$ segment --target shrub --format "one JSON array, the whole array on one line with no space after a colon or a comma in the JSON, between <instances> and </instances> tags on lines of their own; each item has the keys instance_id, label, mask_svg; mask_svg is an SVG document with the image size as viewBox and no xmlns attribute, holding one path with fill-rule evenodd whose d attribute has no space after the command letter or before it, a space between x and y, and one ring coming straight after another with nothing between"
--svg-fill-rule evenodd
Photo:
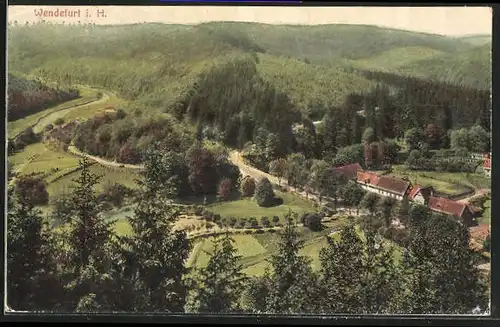
<instances>
[{"instance_id":1,"label":"shrub","mask_svg":"<svg viewBox=\"0 0 500 327\"><path fill-rule=\"evenodd\" d=\"M310 213L306 214L301 217L301 221L305 227L309 228L312 231L320 231L322 228L321 219L318 214L314 213Z\"/></svg>"},{"instance_id":2,"label":"shrub","mask_svg":"<svg viewBox=\"0 0 500 327\"><path fill-rule=\"evenodd\" d=\"M259 182L256 187L254 196L256 200L258 205L262 207L269 207L275 205L276 201L274 191L270 182L267 178L262 178Z\"/></svg>"},{"instance_id":3,"label":"shrub","mask_svg":"<svg viewBox=\"0 0 500 327\"><path fill-rule=\"evenodd\" d=\"M123 204L125 197L131 195L131 190L125 186L121 184L117 183L109 183L104 186L104 189L102 195L102 199L105 201L109 202L115 206L120 206Z\"/></svg>"},{"instance_id":4,"label":"shrub","mask_svg":"<svg viewBox=\"0 0 500 327\"><path fill-rule=\"evenodd\" d=\"M213 217L213 221L216 223L220 223L221 221L221 216L218 214L214 214Z\"/></svg>"},{"instance_id":5,"label":"shrub","mask_svg":"<svg viewBox=\"0 0 500 327\"><path fill-rule=\"evenodd\" d=\"M200 205L196 206L194 210L194 214L197 216L202 216L204 210L203 206L198 206Z\"/></svg>"},{"instance_id":6,"label":"shrub","mask_svg":"<svg viewBox=\"0 0 500 327\"><path fill-rule=\"evenodd\" d=\"M241 185L241 192L242 196L246 197L250 197L254 195L256 188L256 184L255 179L249 176L246 176L243 181Z\"/></svg>"},{"instance_id":7,"label":"shrub","mask_svg":"<svg viewBox=\"0 0 500 327\"><path fill-rule=\"evenodd\" d=\"M48 204L49 200L49 194L47 190L45 181L42 178L34 176L24 176L17 179L15 186L15 191L18 196L22 202L27 203L34 205L43 205Z\"/></svg>"},{"instance_id":8,"label":"shrub","mask_svg":"<svg viewBox=\"0 0 500 327\"><path fill-rule=\"evenodd\" d=\"M274 205L277 206L282 205L284 203L283 199L279 197L275 197L274 200Z\"/></svg>"},{"instance_id":9,"label":"shrub","mask_svg":"<svg viewBox=\"0 0 500 327\"><path fill-rule=\"evenodd\" d=\"M277 229L271 228L267 231L270 233L274 233L277 231L275 230Z\"/></svg>"},{"instance_id":10,"label":"shrub","mask_svg":"<svg viewBox=\"0 0 500 327\"><path fill-rule=\"evenodd\" d=\"M237 220L235 217L230 217L229 219L228 217L229 225L232 227L236 226Z\"/></svg>"},{"instance_id":11,"label":"shrub","mask_svg":"<svg viewBox=\"0 0 500 327\"><path fill-rule=\"evenodd\" d=\"M254 231L256 234L263 234L265 231L261 229L258 229Z\"/></svg>"},{"instance_id":12,"label":"shrub","mask_svg":"<svg viewBox=\"0 0 500 327\"><path fill-rule=\"evenodd\" d=\"M64 119L62 118L58 118L54 121L54 125L60 125L64 124Z\"/></svg>"},{"instance_id":13,"label":"shrub","mask_svg":"<svg viewBox=\"0 0 500 327\"><path fill-rule=\"evenodd\" d=\"M249 230L245 230L244 233L245 234L252 234L254 231L250 229Z\"/></svg>"},{"instance_id":14,"label":"shrub","mask_svg":"<svg viewBox=\"0 0 500 327\"><path fill-rule=\"evenodd\" d=\"M264 216L262 217L261 218L261 222L262 226L269 227L271 223L268 217Z\"/></svg>"},{"instance_id":15,"label":"shrub","mask_svg":"<svg viewBox=\"0 0 500 327\"><path fill-rule=\"evenodd\" d=\"M224 178L220 183L218 189L217 196L219 200L227 200L231 194L232 184L231 180L227 178Z\"/></svg>"},{"instance_id":16,"label":"shrub","mask_svg":"<svg viewBox=\"0 0 500 327\"><path fill-rule=\"evenodd\" d=\"M275 225L279 224L280 220L279 216L273 216L272 220L274 224Z\"/></svg>"},{"instance_id":17,"label":"shrub","mask_svg":"<svg viewBox=\"0 0 500 327\"><path fill-rule=\"evenodd\" d=\"M483 242L483 247L484 251L488 251L489 252L491 248L491 242L490 235L489 233Z\"/></svg>"}]
</instances>

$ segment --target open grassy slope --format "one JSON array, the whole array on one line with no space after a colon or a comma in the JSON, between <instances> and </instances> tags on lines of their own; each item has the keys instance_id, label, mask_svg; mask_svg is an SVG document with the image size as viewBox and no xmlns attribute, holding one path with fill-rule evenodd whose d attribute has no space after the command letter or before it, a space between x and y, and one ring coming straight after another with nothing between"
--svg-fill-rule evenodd
<instances>
[{"instance_id":1,"label":"open grassy slope","mask_svg":"<svg viewBox=\"0 0 500 327\"><path fill-rule=\"evenodd\" d=\"M445 54L427 59L418 61L402 67L397 70L401 73L419 77L432 78L457 84L472 86L483 89L489 89L491 86L491 44L486 44L468 50L463 52L452 54Z\"/></svg>"}]
</instances>

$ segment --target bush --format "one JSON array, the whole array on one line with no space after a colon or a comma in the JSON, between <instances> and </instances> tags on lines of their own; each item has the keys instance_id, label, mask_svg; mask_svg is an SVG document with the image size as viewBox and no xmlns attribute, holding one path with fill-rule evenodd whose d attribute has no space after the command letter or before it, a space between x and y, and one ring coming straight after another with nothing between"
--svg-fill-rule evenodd
<instances>
[{"instance_id":1,"label":"bush","mask_svg":"<svg viewBox=\"0 0 500 327\"><path fill-rule=\"evenodd\" d=\"M228 217L229 226L233 227L236 226L237 222L237 219L234 217L230 217L229 219Z\"/></svg>"},{"instance_id":2,"label":"bush","mask_svg":"<svg viewBox=\"0 0 500 327\"><path fill-rule=\"evenodd\" d=\"M268 207L272 206L276 204L276 201L274 191L270 182L267 178L262 178L259 182L256 187L254 196L256 200L258 205L262 207Z\"/></svg>"},{"instance_id":3,"label":"bush","mask_svg":"<svg viewBox=\"0 0 500 327\"><path fill-rule=\"evenodd\" d=\"M261 218L261 222L262 226L267 227L269 227L271 223L268 217L264 216L262 217Z\"/></svg>"},{"instance_id":4,"label":"bush","mask_svg":"<svg viewBox=\"0 0 500 327\"><path fill-rule=\"evenodd\" d=\"M213 221L216 223L220 223L221 221L221 216L218 214L214 214L213 217Z\"/></svg>"},{"instance_id":5,"label":"bush","mask_svg":"<svg viewBox=\"0 0 500 327\"><path fill-rule=\"evenodd\" d=\"M117 183L109 183L104 186L104 189L102 195L103 200L110 203L115 206L121 206L124 201L126 196L130 196L132 194L132 190L121 184Z\"/></svg>"},{"instance_id":6,"label":"bush","mask_svg":"<svg viewBox=\"0 0 500 327\"><path fill-rule=\"evenodd\" d=\"M210 211L206 210L203 214L203 219L209 222L212 221L214 221L214 213Z\"/></svg>"},{"instance_id":7,"label":"bush","mask_svg":"<svg viewBox=\"0 0 500 327\"><path fill-rule=\"evenodd\" d=\"M64 124L64 119L62 118L58 118L54 121L54 125L60 125Z\"/></svg>"},{"instance_id":8,"label":"bush","mask_svg":"<svg viewBox=\"0 0 500 327\"><path fill-rule=\"evenodd\" d=\"M491 249L491 240L490 235L489 233L483 242L483 247L484 251L485 251L489 252Z\"/></svg>"},{"instance_id":9,"label":"bush","mask_svg":"<svg viewBox=\"0 0 500 327\"><path fill-rule=\"evenodd\" d=\"M227 200L231 194L232 184L231 180L227 178L224 178L219 184L217 196L219 200Z\"/></svg>"},{"instance_id":10,"label":"bush","mask_svg":"<svg viewBox=\"0 0 500 327\"><path fill-rule=\"evenodd\" d=\"M204 209L203 206L196 206L194 210L194 214L197 216L202 216L203 214Z\"/></svg>"},{"instance_id":11,"label":"bush","mask_svg":"<svg viewBox=\"0 0 500 327\"><path fill-rule=\"evenodd\" d=\"M48 204L49 200L49 193L48 193L45 181L42 178L34 176L24 176L17 179L15 186L15 191L18 196L22 202L27 203L33 205L44 205Z\"/></svg>"},{"instance_id":12,"label":"bush","mask_svg":"<svg viewBox=\"0 0 500 327\"><path fill-rule=\"evenodd\" d=\"M254 231L256 234L261 234L265 233L265 231L261 229L258 229Z\"/></svg>"},{"instance_id":13,"label":"bush","mask_svg":"<svg viewBox=\"0 0 500 327\"><path fill-rule=\"evenodd\" d=\"M320 218L318 214L314 213L307 213L309 214L305 214L301 217L301 221L305 227L309 228L312 231L318 231L322 230L321 218Z\"/></svg>"},{"instance_id":14,"label":"bush","mask_svg":"<svg viewBox=\"0 0 500 327\"><path fill-rule=\"evenodd\" d=\"M254 195L256 187L256 184L255 179L249 176L246 176L243 181L241 185L241 193L243 197L251 197Z\"/></svg>"},{"instance_id":15,"label":"bush","mask_svg":"<svg viewBox=\"0 0 500 327\"><path fill-rule=\"evenodd\" d=\"M284 203L283 199L279 197L275 197L274 200L274 205L277 206L282 205Z\"/></svg>"},{"instance_id":16,"label":"bush","mask_svg":"<svg viewBox=\"0 0 500 327\"><path fill-rule=\"evenodd\" d=\"M277 216L273 216L272 220L274 224L274 225L278 225L280 221L280 218Z\"/></svg>"},{"instance_id":17,"label":"bush","mask_svg":"<svg viewBox=\"0 0 500 327\"><path fill-rule=\"evenodd\" d=\"M275 230L277 229L271 228L267 231L270 233L274 233L277 231Z\"/></svg>"}]
</instances>

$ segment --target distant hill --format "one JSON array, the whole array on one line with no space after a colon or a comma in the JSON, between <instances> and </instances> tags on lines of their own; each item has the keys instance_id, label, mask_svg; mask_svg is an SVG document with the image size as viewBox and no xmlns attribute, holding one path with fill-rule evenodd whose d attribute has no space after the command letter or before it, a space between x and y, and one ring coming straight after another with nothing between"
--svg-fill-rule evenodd
<instances>
[{"instance_id":1,"label":"distant hill","mask_svg":"<svg viewBox=\"0 0 500 327\"><path fill-rule=\"evenodd\" d=\"M484 45L487 44L491 44L492 40L492 36L490 35L473 35L471 36L465 36L460 38L461 40L471 44L471 45L478 46Z\"/></svg>"},{"instance_id":2,"label":"distant hill","mask_svg":"<svg viewBox=\"0 0 500 327\"><path fill-rule=\"evenodd\" d=\"M433 78L455 84L470 86L481 89L491 89L491 76L492 72L491 65L491 44L485 44L485 45L473 48L463 52L454 54L444 54L427 59L416 61L408 65L398 68L398 73L406 74L418 77Z\"/></svg>"},{"instance_id":3,"label":"distant hill","mask_svg":"<svg viewBox=\"0 0 500 327\"><path fill-rule=\"evenodd\" d=\"M490 82L488 75L490 61L486 50L475 46L479 38L456 38L362 25L329 25L307 26L274 25L251 23L218 22L195 25L140 24L113 26L68 26L41 24L30 26L10 27L8 31L9 68L68 84L81 83L97 86L115 91L138 107L170 112L183 105L200 76L211 71L215 64L230 58L249 55L254 58L258 74L278 90L287 94L294 105L304 113L321 116L327 106L340 104L347 93L361 91L373 83L356 73L355 68L387 71L429 78L440 78L454 83L487 86Z\"/></svg>"}]
</instances>

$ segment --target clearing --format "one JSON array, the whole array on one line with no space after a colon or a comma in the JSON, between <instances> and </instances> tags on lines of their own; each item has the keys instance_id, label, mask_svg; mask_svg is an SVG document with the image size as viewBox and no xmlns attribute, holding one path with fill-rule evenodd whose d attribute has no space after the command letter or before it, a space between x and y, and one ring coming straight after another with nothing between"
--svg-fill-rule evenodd
<instances>
[{"instance_id":1,"label":"clearing","mask_svg":"<svg viewBox=\"0 0 500 327\"><path fill-rule=\"evenodd\" d=\"M277 191L275 191L276 196L283 199L283 204L278 206L268 207L260 207L253 198L245 198L234 201L226 202L221 202L213 204L207 206L207 208L217 214L221 215L221 217L233 217L237 218L250 217L255 217L259 220L262 216L266 216L270 219L274 216L283 217L290 209L300 215L306 212L313 211L315 210L312 203L296 195L288 193L284 193Z\"/></svg>"}]
</instances>

